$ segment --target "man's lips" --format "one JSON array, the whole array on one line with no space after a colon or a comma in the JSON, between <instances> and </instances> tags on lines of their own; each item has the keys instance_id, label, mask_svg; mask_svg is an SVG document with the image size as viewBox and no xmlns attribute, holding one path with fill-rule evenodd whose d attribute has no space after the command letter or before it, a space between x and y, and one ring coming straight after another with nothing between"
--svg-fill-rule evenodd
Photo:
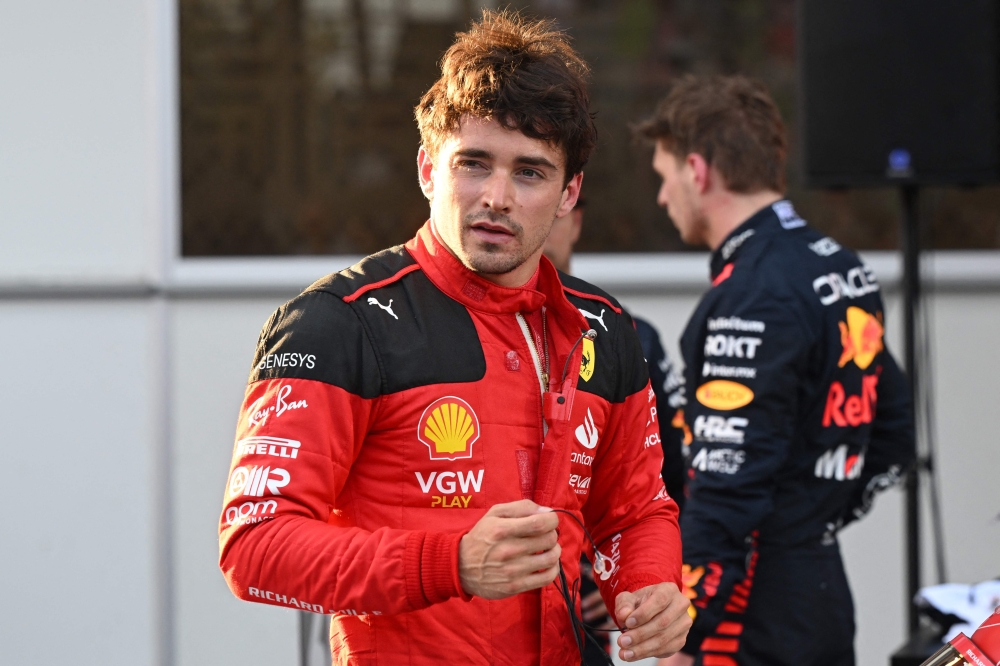
<instances>
[{"instance_id":1,"label":"man's lips","mask_svg":"<svg viewBox=\"0 0 1000 666\"><path fill-rule=\"evenodd\" d=\"M504 226L488 222L475 222L470 228L474 235L482 240L495 243L498 242L505 242L515 237L514 233Z\"/></svg>"}]
</instances>

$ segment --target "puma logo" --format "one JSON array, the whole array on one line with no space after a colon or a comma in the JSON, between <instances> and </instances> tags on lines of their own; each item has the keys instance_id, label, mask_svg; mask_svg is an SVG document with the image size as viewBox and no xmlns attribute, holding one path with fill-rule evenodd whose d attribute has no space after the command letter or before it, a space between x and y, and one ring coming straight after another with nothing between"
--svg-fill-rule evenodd
<instances>
[{"instance_id":1,"label":"puma logo","mask_svg":"<svg viewBox=\"0 0 1000 666\"><path fill-rule=\"evenodd\" d=\"M391 307L393 302L391 298L388 305L382 305L377 299L373 297L369 297L367 301L369 305L376 305L380 308L384 310L395 319L399 320L397 316L393 311Z\"/></svg>"},{"instance_id":2,"label":"puma logo","mask_svg":"<svg viewBox=\"0 0 1000 666\"><path fill-rule=\"evenodd\" d=\"M578 309L585 318L593 319L599 322L606 332L609 330L603 321L603 317L606 309L602 309L600 316L595 315L583 309Z\"/></svg>"},{"instance_id":3,"label":"puma logo","mask_svg":"<svg viewBox=\"0 0 1000 666\"><path fill-rule=\"evenodd\" d=\"M593 449L597 446L599 434L590 410L588 407L584 423L576 428L575 433L577 438L581 445L588 449Z\"/></svg>"}]
</instances>

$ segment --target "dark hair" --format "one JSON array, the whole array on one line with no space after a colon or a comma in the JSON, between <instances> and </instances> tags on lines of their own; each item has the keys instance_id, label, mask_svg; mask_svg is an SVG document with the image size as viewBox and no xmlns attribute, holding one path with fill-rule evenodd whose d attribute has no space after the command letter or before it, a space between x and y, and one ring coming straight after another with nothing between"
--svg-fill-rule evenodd
<instances>
[{"instance_id":1,"label":"dark hair","mask_svg":"<svg viewBox=\"0 0 1000 666\"><path fill-rule=\"evenodd\" d=\"M469 31L457 34L455 42L444 55L441 65L442 74L417 105L415 113L423 144L433 156L447 136L457 129L463 115L496 120L509 130L518 130L528 137L543 140L563 150L566 163L566 182L583 169L596 143L596 129L589 111L589 97L586 85L589 68L571 46L567 35L556 29L553 20L529 20L517 13L484 10L482 19L472 25Z\"/></svg>"},{"instance_id":2,"label":"dark hair","mask_svg":"<svg viewBox=\"0 0 1000 666\"><path fill-rule=\"evenodd\" d=\"M742 76L695 77L689 75L678 80L658 106L653 117L635 127L639 135L662 143L664 148L682 160L691 153L699 154L722 175L729 190L741 193L750 193L766 189L783 192L785 188L785 164L787 153L785 130L779 110L763 84Z\"/></svg>"}]
</instances>

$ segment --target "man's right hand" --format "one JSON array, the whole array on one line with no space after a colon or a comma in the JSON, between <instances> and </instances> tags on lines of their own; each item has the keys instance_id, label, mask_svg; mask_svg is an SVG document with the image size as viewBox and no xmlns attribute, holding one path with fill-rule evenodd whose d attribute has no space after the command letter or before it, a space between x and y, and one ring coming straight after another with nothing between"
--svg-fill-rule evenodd
<instances>
[{"instance_id":1,"label":"man's right hand","mask_svg":"<svg viewBox=\"0 0 1000 666\"><path fill-rule=\"evenodd\" d=\"M561 551L556 530L559 521L556 513L529 500L521 500L516 502L494 505L461 540L459 551L459 571L462 587L466 593L487 599L501 599L548 585L556 578Z\"/></svg>"}]
</instances>

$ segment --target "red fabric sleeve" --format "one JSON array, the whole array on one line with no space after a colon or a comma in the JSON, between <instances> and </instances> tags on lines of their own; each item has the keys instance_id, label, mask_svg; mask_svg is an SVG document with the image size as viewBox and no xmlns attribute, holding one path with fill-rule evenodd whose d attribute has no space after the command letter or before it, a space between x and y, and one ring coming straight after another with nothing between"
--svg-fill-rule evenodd
<instances>
[{"instance_id":1,"label":"red fabric sleeve","mask_svg":"<svg viewBox=\"0 0 1000 666\"><path fill-rule=\"evenodd\" d=\"M614 610L616 596L623 591L634 591L650 585L671 581L681 588L681 546L677 505L667 494L660 474L663 455L659 440L659 425L654 394L648 384L645 389L628 396L623 403L613 404L606 432L613 438L600 449L595 461L591 493L583 510L587 525L601 553L611 558L615 565L609 578L603 581L599 575L595 577L607 607Z\"/></svg>"},{"instance_id":2,"label":"red fabric sleeve","mask_svg":"<svg viewBox=\"0 0 1000 666\"><path fill-rule=\"evenodd\" d=\"M282 605L320 613L395 614L422 608L462 594L457 572L458 546L462 535L383 528L370 532L351 525L336 509L336 501L376 413L378 400L364 399L322 381L283 378L258 381L249 385L241 412L220 525L220 566L233 593L243 600Z\"/></svg>"}]
</instances>

